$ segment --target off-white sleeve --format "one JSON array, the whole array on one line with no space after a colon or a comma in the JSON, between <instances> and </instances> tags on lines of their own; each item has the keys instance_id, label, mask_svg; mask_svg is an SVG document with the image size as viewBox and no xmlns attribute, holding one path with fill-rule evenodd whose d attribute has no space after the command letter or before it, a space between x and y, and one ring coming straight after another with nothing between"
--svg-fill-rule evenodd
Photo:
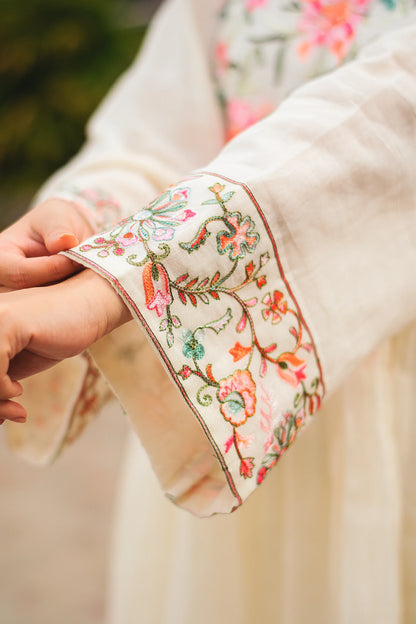
<instances>
[{"instance_id":1,"label":"off-white sleeve","mask_svg":"<svg viewBox=\"0 0 416 624\"><path fill-rule=\"evenodd\" d=\"M333 392L347 377L350 370L384 338L393 334L416 317L416 175L416 22L410 19L408 26L385 36L367 47L355 61L297 90L270 116L233 140L210 164L170 187L132 216L69 252L69 256L107 278L130 308L140 327L133 339L130 327L99 342L92 351L118 394L142 440L165 492L178 504L199 515L233 511L258 486L320 406L326 394ZM121 348L131 360L121 367L116 363ZM142 337L144 328L157 357Z\"/></svg>"},{"instance_id":2,"label":"off-white sleeve","mask_svg":"<svg viewBox=\"0 0 416 624\"><path fill-rule=\"evenodd\" d=\"M137 210L167 185L174 182L185 172L199 166L217 154L223 142L223 127L221 115L212 84L207 50L212 29L212 12L209 6L196 6L192 0L169 0L161 8L152 23L140 53L130 69L122 76L89 122L85 146L71 162L49 179L38 194L35 204L51 197L59 197L72 201L97 232ZM52 370L25 381L23 404L28 408L29 418L24 426L8 425L9 443L16 452L31 462L45 464L51 462L65 445L75 439L112 393L90 356L82 356L62 363Z\"/></svg>"}]
</instances>

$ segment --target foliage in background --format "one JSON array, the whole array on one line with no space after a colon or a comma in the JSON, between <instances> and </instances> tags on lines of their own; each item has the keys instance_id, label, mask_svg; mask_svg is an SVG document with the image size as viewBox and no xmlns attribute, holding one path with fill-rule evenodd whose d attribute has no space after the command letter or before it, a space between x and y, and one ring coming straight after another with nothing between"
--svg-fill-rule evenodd
<instances>
[{"instance_id":1,"label":"foliage in background","mask_svg":"<svg viewBox=\"0 0 416 624\"><path fill-rule=\"evenodd\" d=\"M141 3L112 0L0 0L0 175L2 195L29 194L53 171L67 160L82 145L86 120L120 72L130 64L141 42L145 29L133 10Z\"/></svg>"}]
</instances>

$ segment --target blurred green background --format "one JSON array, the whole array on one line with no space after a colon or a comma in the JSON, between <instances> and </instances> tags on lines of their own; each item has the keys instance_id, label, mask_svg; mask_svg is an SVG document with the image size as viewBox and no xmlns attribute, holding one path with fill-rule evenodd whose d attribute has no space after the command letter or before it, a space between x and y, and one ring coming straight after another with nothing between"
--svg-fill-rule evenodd
<instances>
[{"instance_id":1,"label":"blurred green background","mask_svg":"<svg viewBox=\"0 0 416 624\"><path fill-rule=\"evenodd\" d=\"M130 64L141 44L149 18L159 2L155 0L0 0L0 230L24 212L35 191L49 175L72 156L83 142L85 122L119 74Z\"/></svg>"}]
</instances>

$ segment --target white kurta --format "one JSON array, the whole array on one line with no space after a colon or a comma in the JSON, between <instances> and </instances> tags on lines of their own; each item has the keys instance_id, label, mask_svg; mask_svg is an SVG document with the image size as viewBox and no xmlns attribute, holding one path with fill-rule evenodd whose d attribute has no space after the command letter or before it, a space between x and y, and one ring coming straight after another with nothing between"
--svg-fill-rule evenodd
<instances>
[{"instance_id":1,"label":"white kurta","mask_svg":"<svg viewBox=\"0 0 416 624\"><path fill-rule=\"evenodd\" d=\"M416 331L405 327L415 318L416 219L414 161L416 154L416 24L409 7L376 2L302 3L289 10L278 2L232 1L214 11L207 3L178 0L167 4L158 16L141 57L108 98L90 125L90 139L84 151L49 183L41 194L75 197L101 219L95 208L104 206L106 219L118 204L123 214L135 216L73 249L70 255L103 275L117 288L146 332L131 323L95 345L91 353L128 412L163 489L178 504L199 515L231 511L257 490L241 509L231 515L200 521L164 501L136 439L128 452L115 553L111 622L189 623L236 620L249 623L267 618L282 622L414 622L414 586L415 495L412 480L413 407ZM50 423L40 423L39 403L25 428L10 427L12 444L24 454L44 463L85 423L96 377L92 370L71 412L59 405ZM274 112L237 136L222 150L224 128L219 93L229 138L279 104ZM73 364L64 393L82 384L84 365ZM308 421L315 420L289 453L271 470ZM167 376L144 336L147 332L168 372ZM180 182L148 204L153 194L181 178ZM337 67L360 47L357 59ZM40 380L34 380L31 392L39 392ZM330 394L320 414L312 416Z\"/></svg>"}]
</instances>

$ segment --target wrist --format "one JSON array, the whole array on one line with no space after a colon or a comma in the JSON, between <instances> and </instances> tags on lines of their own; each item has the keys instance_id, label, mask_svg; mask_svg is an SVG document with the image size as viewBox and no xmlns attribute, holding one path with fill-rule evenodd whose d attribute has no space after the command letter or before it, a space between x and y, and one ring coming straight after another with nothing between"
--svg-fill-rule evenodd
<instances>
[{"instance_id":1,"label":"wrist","mask_svg":"<svg viewBox=\"0 0 416 624\"><path fill-rule=\"evenodd\" d=\"M85 321L93 327L94 335L94 342L123 324L129 321L132 317L128 308L122 299L108 281L97 273L90 269L84 269L78 274L74 276L62 283L63 288L66 286L72 289L71 298L75 303L79 301L83 307L86 315Z\"/></svg>"}]
</instances>

